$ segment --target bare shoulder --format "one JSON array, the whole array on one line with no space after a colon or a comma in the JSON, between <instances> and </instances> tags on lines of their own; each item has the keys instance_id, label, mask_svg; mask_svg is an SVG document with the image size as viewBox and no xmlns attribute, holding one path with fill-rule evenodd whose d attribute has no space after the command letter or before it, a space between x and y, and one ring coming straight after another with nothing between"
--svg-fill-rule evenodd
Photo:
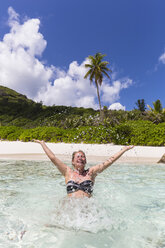
<instances>
[{"instance_id":1,"label":"bare shoulder","mask_svg":"<svg viewBox=\"0 0 165 248\"><path fill-rule=\"evenodd\" d=\"M73 173L73 169L68 166L67 167L66 174L69 175L72 173Z\"/></svg>"},{"instance_id":2,"label":"bare shoulder","mask_svg":"<svg viewBox=\"0 0 165 248\"><path fill-rule=\"evenodd\" d=\"M93 178L95 178L97 175L97 168L96 170L97 166L98 166L100 165L96 165L94 166L93 166L89 168L88 175L89 175Z\"/></svg>"}]
</instances>

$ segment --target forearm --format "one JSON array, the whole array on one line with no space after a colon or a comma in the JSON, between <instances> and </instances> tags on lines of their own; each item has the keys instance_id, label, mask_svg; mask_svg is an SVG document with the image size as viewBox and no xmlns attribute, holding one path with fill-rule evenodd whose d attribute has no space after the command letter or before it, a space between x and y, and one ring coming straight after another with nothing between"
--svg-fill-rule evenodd
<instances>
[{"instance_id":1,"label":"forearm","mask_svg":"<svg viewBox=\"0 0 165 248\"><path fill-rule=\"evenodd\" d=\"M61 173L65 176L65 175L67 171L67 167L68 169L67 165L65 165L62 161L58 159L55 155L48 147L45 143L44 141L37 140L33 140L38 143L39 143L42 147L44 151L49 158L53 163L58 168Z\"/></svg>"},{"instance_id":2,"label":"forearm","mask_svg":"<svg viewBox=\"0 0 165 248\"><path fill-rule=\"evenodd\" d=\"M110 166L117 160L127 151L133 148L133 146L125 146L127 147L123 147L120 151L116 153L104 162L101 164L97 165L93 167L93 172L96 173L100 173Z\"/></svg>"},{"instance_id":3,"label":"forearm","mask_svg":"<svg viewBox=\"0 0 165 248\"><path fill-rule=\"evenodd\" d=\"M111 164L121 157L127 150L126 147L123 147L120 151L116 153L112 156L109 158L107 162Z\"/></svg>"},{"instance_id":4,"label":"forearm","mask_svg":"<svg viewBox=\"0 0 165 248\"><path fill-rule=\"evenodd\" d=\"M55 155L48 147L45 143L46 142L42 141L40 143L44 151L51 161L55 159Z\"/></svg>"},{"instance_id":5,"label":"forearm","mask_svg":"<svg viewBox=\"0 0 165 248\"><path fill-rule=\"evenodd\" d=\"M101 172L110 166L124 154L126 150L122 149L120 151L116 153L108 159L103 163L101 164L100 168L100 172Z\"/></svg>"}]
</instances>

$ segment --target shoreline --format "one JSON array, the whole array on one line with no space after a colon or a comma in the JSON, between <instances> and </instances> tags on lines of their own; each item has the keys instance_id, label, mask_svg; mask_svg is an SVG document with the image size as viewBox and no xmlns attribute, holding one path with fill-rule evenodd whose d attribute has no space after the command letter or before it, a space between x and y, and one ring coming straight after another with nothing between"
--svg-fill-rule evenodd
<instances>
[{"instance_id":1,"label":"shoreline","mask_svg":"<svg viewBox=\"0 0 165 248\"><path fill-rule=\"evenodd\" d=\"M58 157L64 161L71 161L71 157L73 152L78 150L82 150L85 152L88 162L100 162L105 160L120 150L123 146L119 145L107 144L85 144L79 143L81 144L67 143L46 143L53 152ZM49 161L42 148L39 144L33 142L9 141L0 141L0 160L26 160L45 161ZM165 152L165 147L153 147L139 146L135 146L134 148L128 151L119 158L116 163L121 162L125 163L144 164L154 164L158 162Z\"/></svg>"}]
</instances>

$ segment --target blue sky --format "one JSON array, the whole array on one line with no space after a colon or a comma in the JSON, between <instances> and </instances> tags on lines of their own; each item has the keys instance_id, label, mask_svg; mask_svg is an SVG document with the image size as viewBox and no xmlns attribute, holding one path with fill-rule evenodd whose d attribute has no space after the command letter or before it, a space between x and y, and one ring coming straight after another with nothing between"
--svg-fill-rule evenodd
<instances>
[{"instance_id":1,"label":"blue sky","mask_svg":"<svg viewBox=\"0 0 165 248\"><path fill-rule=\"evenodd\" d=\"M163 0L93 0L42 0L38 1L30 0L6 0L1 2L0 13L0 84L11 88L21 93L25 94L30 98L36 101L42 101L47 105L64 105L89 107L98 108L97 96L95 87L90 85L89 81L83 79L85 71L84 65L88 56L100 52L107 55L104 59L110 62L109 66L113 72L110 80L105 79L101 88L101 97L102 105L112 108L120 108L130 110L136 107L135 102L139 99L144 99L146 103L152 106L152 102L160 99L164 108L165 106L165 99L164 95L165 89L165 1Z\"/></svg>"}]
</instances>

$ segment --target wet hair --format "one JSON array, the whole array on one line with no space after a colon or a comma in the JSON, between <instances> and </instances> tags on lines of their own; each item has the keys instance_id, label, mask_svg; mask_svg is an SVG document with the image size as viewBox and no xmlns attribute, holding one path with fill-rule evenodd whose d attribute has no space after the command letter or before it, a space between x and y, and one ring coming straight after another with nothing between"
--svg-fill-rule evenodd
<instances>
[{"instance_id":1,"label":"wet hair","mask_svg":"<svg viewBox=\"0 0 165 248\"><path fill-rule=\"evenodd\" d=\"M86 161L86 156L84 152L82 150L78 150L78 151L73 152L72 157L72 162L73 162L75 155L75 154L80 152L83 153L84 157L85 155L85 159Z\"/></svg>"}]
</instances>

